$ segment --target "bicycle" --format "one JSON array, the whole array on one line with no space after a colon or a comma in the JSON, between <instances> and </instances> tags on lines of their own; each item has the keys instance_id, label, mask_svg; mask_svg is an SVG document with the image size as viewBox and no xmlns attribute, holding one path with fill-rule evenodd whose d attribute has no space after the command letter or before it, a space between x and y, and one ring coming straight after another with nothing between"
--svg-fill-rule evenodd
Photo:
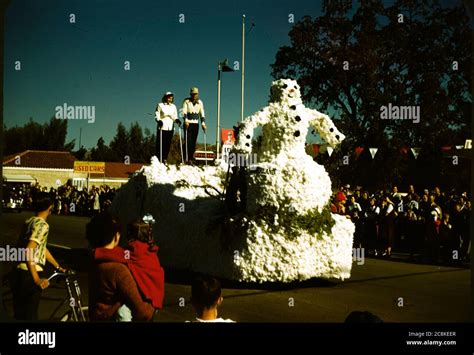
<instances>
[{"instance_id":1,"label":"bicycle","mask_svg":"<svg viewBox=\"0 0 474 355\"><path fill-rule=\"evenodd\" d=\"M62 307L67 304L70 309L59 317L59 321L64 322L84 322L88 321L88 306L83 306L82 301L81 292L79 284L76 278L72 278L77 274L72 269L65 272L54 271L52 275L48 277L48 282L58 278L64 278L64 280L66 291L66 297L54 310L48 319L51 321L56 320L55 316ZM5 275L2 279L2 301L5 311L13 301L13 295L10 287L7 287L8 281L8 275Z\"/></svg>"},{"instance_id":2,"label":"bicycle","mask_svg":"<svg viewBox=\"0 0 474 355\"><path fill-rule=\"evenodd\" d=\"M52 320L55 316L58 311L66 304L68 304L70 309L58 319L62 322L66 322L70 321L75 322L86 322L88 319L88 306L83 306L82 303L81 292L79 284L76 278L71 279L76 273L72 270L68 270L65 272L60 272L56 270L48 279L48 282L56 278L60 277L64 277L65 287L67 292L67 296L55 309L51 315L49 319Z\"/></svg>"}]
</instances>

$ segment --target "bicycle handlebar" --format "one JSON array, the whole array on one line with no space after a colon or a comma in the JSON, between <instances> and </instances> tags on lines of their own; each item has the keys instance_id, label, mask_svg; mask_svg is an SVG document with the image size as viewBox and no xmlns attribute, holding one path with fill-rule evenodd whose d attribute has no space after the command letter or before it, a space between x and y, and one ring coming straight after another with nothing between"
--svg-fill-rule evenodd
<instances>
[{"instance_id":1,"label":"bicycle handlebar","mask_svg":"<svg viewBox=\"0 0 474 355\"><path fill-rule=\"evenodd\" d=\"M59 277L66 277L71 276L76 274L77 273L73 270L66 270L66 272L62 272L54 271L52 275L48 277L48 279L46 280L50 281L54 278Z\"/></svg>"}]
</instances>

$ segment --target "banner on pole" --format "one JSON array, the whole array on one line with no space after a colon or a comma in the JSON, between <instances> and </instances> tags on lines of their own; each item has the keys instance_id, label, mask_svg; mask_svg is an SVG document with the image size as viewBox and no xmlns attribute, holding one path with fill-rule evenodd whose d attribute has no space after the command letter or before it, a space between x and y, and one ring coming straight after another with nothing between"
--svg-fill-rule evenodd
<instances>
[{"instance_id":1,"label":"banner on pole","mask_svg":"<svg viewBox=\"0 0 474 355\"><path fill-rule=\"evenodd\" d=\"M378 150L378 148L369 148L370 153L372 157L373 160Z\"/></svg>"},{"instance_id":2,"label":"banner on pole","mask_svg":"<svg viewBox=\"0 0 474 355\"><path fill-rule=\"evenodd\" d=\"M415 159L417 159L418 156L420 151L420 148L411 148L411 150L413 154Z\"/></svg>"},{"instance_id":3,"label":"banner on pole","mask_svg":"<svg viewBox=\"0 0 474 355\"><path fill-rule=\"evenodd\" d=\"M334 149L332 147L328 146L327 148L327 152L329 156L329 158L332 154Z\"/></svg>"}]
</instances>

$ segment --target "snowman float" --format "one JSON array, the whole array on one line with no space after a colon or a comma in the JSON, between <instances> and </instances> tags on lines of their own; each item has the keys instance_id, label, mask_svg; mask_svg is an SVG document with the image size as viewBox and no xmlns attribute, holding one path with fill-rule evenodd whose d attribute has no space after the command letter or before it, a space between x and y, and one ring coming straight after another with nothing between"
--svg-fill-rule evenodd
<instances>
[{"instance_id":1,"label":"snowman float","mask_svg":"<svg viewBox=\"0 0 474 355\"><path fill-rule=\"evenodd\" d=\"M303 105L298 84L295 80L281 79L272 83L270 105L245 119L239 129L238 139L233 153L237 156L247 156L252 153L252 140L256 126L262 126L262 141L257 163L240 168L240 208L230 212L221 192L228 187L228 165L222 159L214 166L166 166L153 157L150 166L145 166L133 176L116 197L112 209L125 223L146 213L151 213L157 221L153 231L159 248L160 260L165 267L212 274L218 277L250 282L288 282L316 277L343 279L350 277L354 226L347 217L330 213L331 181L323 166L316 163L305 153L305 141L309 127L313 127L330 146L335 147L344 139L328 116Z\"/></svg>"}]
</instances>

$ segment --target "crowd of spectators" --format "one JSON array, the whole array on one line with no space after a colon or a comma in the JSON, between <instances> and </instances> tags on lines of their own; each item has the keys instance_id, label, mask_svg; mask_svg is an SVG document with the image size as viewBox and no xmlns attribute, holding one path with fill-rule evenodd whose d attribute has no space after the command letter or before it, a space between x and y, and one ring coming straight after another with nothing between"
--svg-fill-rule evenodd
<instances>
[{"instance_id":1,"label":"crowd of spectators","mask_svg":"<svg viewBox=\"0 0 474 355\"><path fill-rule=\"evenodd\" d=\"M58 186L58 188L40 186L39 184L30 185L26 184L19 184L15 185L3 185L3 200L6 201L14 200L20 202L23 209L31 209L37 197L40 193L46 192L54 203L54 208L52 212L59 215L93 216L106 209L111 203L116 193L116 189L105 185L99 187L93 186L88 189L80 189L69 184Z\"/></svg>"},{"instance_id":2,"label":"crowd of spectators","mask_svg":"<svg viewBox=\"0 0 474 355\"><path fill-rule=\"evenodd\" d=\"M331 206L332 212L346 215L354 222L356 229L354 239L354 248L365 248L369 255L390 257L394 249L398 252L407 252L410 258L425 262L442 263L455 263L469 260L470 242L469 226L470 222L471 202L467 192L449 191L443 191L438 187L416 191L413 185L408 186L407 191L401 192L396 185L388 190L381 190L370 192L359 186L351 189L350 185L344 185L334 195Z\"/></svg>"},{"instance_id":3,"label":"crowd of spectators","mask_svg":"<svg viewBox=\"0 0 474 355\"><path fill-rule=\"evenodd\" d=\"M353 188L349 185L344 185L334 194L331 206L332 212L348 216L355 223L354 248L365 248L368 255L390 257L393 251L408 253L410 258L421 261L439 263L452 263L469 260L470 244L469 226L470 222L471 202L467 191L444 191L437 187L417 191L413 185L409 185L405 191L399 191L397 186L384 190L369 191L359 186ZM33 185L22 184L14 186L3 185L4 200L14 199L21 200L24 209L32 208L36 195L46 191L54 202L53 213L60 215L94 216L108 208L113 200L117 190L108 186L93 186L89 189L80 189L69 184L50 188Z\"/></svg>"}]
</instances>

